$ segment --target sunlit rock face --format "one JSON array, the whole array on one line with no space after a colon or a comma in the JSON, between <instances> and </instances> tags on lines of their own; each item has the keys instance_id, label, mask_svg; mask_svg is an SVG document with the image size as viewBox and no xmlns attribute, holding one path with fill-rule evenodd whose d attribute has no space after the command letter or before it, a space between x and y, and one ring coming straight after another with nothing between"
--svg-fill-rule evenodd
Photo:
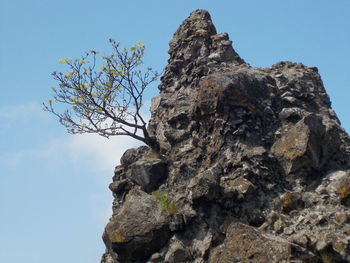
<instances>
[{"instance_id":1,"label":"sunlit rock face","mask_svg":"<svg viewBox=\"0 0 350 263\"><path fill-rule=\"evenodd\" d=\"M207 11L195 10L181 25L170 42L170 57L159 87L160 95L152 100L152 115L148 128L150 135L158 141L160 149L155 150L144 146L126 151L115 171L110 188L115 199L113 203L113 215L106 227L103 239L106 245L106 250L101 263L134 262L202 262L272 262L350 262L350 139L340 125L316 68L289 62L280 62L268 68L255 68L246 63L235 51L226 33L218 34Z\"/></svg>"}]
</instances>

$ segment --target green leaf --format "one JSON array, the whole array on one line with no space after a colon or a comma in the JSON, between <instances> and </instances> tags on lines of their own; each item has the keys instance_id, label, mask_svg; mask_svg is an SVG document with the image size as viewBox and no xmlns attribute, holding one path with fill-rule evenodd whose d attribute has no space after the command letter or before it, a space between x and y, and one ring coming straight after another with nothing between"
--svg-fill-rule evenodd
<instances>
[{"instance_id":1,"label":"green leaf","mask_svg":"<svg viewBox=\"0 0 350 263\"><path fill-rule=\"evenodd\" d=\"M89 62L88 61L84 59L77 59L76 61L81 64L85 64Z\"/></svg>"},{"instance_id":2,"label":"green leaf","mask_svg":"<svg viewBox=\"0 0 350 263\"><path fill-rule=\"evenodd\" d=\"M60 59L58 62L61 64L66 64L71 62L73 60L69 58L62 58L64 59Z\"/></svg>"}]
</instances>

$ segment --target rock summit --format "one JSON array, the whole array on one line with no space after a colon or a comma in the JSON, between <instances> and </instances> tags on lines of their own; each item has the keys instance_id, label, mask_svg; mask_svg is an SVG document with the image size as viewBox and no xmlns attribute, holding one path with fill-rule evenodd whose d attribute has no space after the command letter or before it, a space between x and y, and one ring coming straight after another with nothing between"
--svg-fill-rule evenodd
<instances>
[{"instance_id":1,"label":"rock summit","mask_svg":"<svg viewBox=\"0 0 350 263\"><path fill-rule=\"evenodd\" d=\"M103 234L106 250L101 263L147 262L152 263L160 262L175 263L187 262L202 263L256 262L261 263L302 262L350 262L350 140L331 107L331 103L316 68L290 62L280 62L268 68L255 68L246 63L235 51L227 33L217 33L208 12L204 10L196 10L183 22L170 41L169 60L159 86L160 94L152 100L151 117L148 128L149 134L159 143L159 149L151 149L146 146L127 150L116 168L110 188L114 195L113 214Z\"/></svg>"}]
</instances>

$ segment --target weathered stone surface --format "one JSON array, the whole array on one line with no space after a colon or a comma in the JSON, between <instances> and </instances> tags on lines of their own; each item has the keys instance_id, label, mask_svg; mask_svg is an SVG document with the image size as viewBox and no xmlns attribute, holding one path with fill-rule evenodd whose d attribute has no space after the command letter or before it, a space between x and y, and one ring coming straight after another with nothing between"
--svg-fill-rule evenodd
<instances>
[{"instance_id":1,"label":"weathered stone surface","mask_svg":"<svg viewBox=\"0 0 350 263\"><path fill-rule=\"evenodd\" d=\"M139 190L133 189L127 194L125 202L123 206L107 225L105 230L104 239L105 243L111 250L117 254L117 257L120 262L138 262L146 259L160 248L165 245L170 236L170 232L166 219L153 196Z\"/></svg>"},{"instance_id":2,"label":"weathered stone surface","mask_svg":"<svg viewBox=\"0 0 350 263\"><path fill-rule=\"evenodd\" d=\"M225 241L222 245L212 250L208 263L224 263L229 262L236 263L240 262L263 263L276 263L289 262L291 255L291 245L285 240L278 239L277 237L271 237L265 236L258 230L246 225L238 223L234 223L227 229Z\"/></svg>"},{"instance_id":3,"label":"weathered stone surface","mask_svg":"<svg viewBox=\"0 0 350 263\"><path fill-rule=\"evenodd\" d=\"M196 10L184 21L171 40L169 53L170 57L159 86L160 94L152 100L151 117L148 128L149 135L158 142L159 148L153 150L145 146L126 151L116 169L110 188L113 193L113 216L106 228L104 239L107 248L102 263L133 262L192 262L196 263L223 262L350 262L350 138L342 128L329 100L317 68L290 62L280 62L268 68L255 68L246 63L235 51L226 33L217 33L208 12L204 10Z\"/></svg>"},{"instance_id":4,"label":"weathered stone surface","mask_svg":"<svg viewBox=\"0 0 350 263\"><path fill-rule=\"evenodd\" d=\"M269 87L269 82L275 82L268 75L261 72L250 69L242 69L232 72L222 73L218 73L210 75L201 79L200 85L200 89L198 93L198 105L202 112L202 114L210 114L225 110L225 107L243 107L253 112L262 111L271 104L269 94L270 96L271 91Z\"/></svg>"},{"instance_id":5,"label":"weathered stone surface","mask_svg":"<svg viewBox=\"0 0 350 263\"><path fill-rule=\"evenodd\" d=\"M114 193L117 194L121 192L123 193L129 190L130 190L130 185L128 180L127 179L123 179L114 182L109 185L109 189Z\"/></svg>"},{"instance_id":6,"label":"weathered stone surface","mask_svg":"<svg viewBox=\"0 0 350 263\"><path fill-rule=\"evenodd\" d=\"M330 190L334 193L335 193L343 205L350 206L350 170L346 171L338 171L337 173L333 173L329 178L331 182L329 186Z\"/></svg>"},{"instance_id":7,"label":"weathered stone surface","mask_svg":"<svg viewBox=\"0 0 350 263\"><path fill-rule=\"evenodd\" d=\"M293 172L301 168L316 169L320 167L320 160L322 148L321 142L325 132L324 127L322 124L322 119L314 115L309 115L295 124L291 124L283 127L284 133L281 138L274 143L271 150L282 162L286 173Z\"/></svg>"},{"instance_id":8,"label":"weathered stone surface","mask_svg":"<svg viewBox=\"0 0 350 263\"><path fill-rule=\"evenodd\" d=\"M138 160L142 155L144 153L150 149L146 146L142 146L136 149L135 148L129 149L123 154L120 161L121 165L126 166L126 167L131 164Z\"/></svg>"},{"instance_id":9,"label":"weathered stone surface","mask_svg":"<svg viewBox=\"0 0 350 263\"><path fill-rule=\"evenodd\" d=\"M220 188L218 180L219 179L220 169L219 167L213 167L213 168L206 171L193 178L190 182L188 186L188 188L190 191L190 197L192 200L196 200L200 198L205 198L208 200L212 200L218 197L220 193Z\"/></svg>"},{"instance_id":10,"label":"weathered stone surface","mask_svg":"<svg viewBox=\"0 0 350 263\"><path fill-rule=\"evenodd\" d=\"M296 209L300 206L301 195L299 193L293 192L286 192L281 195L278 201L280 207L279 207L282 212L286 212L287 213Z\"/></svg>"},{"instance_id":11,"label":"weathered stone surface","mask_svg":"<svg viewBox=\"0 0 350 263\"><path fill-rule=\"evenodd\" d=\"M174 240L171 245L165 256L165 262L168 263L175 263L186 262L186 261L189 257L188 253L184 245L178 240Z\"/></svg>"},{"instance_id":12,"label":"weathered stone surface","mask_svg":"<svg viewBox=\"0 0 350 263\"><path fill-rule=\"evenodd\" d=\"M103 255L101 261L101 263L114 263L118 262L117 259L113 259L113 258L109 252L108 253L108 249L107 252L104 254Z\"/></svg>"},{"instance_id":13,"label":"weathered stone surface","mask_svg":"<svg viewBox=\"0 0 350 263\"><path fill-rule=\"evenodd\" d=\"M148 159L144 160L139 160L131 165L131 172L129 178L142 188L145 192L149 193L157 189L167 176L167 164L160 159Z\"/></svg>"},{"instance_id":14,"label":"weathered stone surface","mask_svg":"<svg viewBox=\"0 0 350 263\"><path fill-rule=\"evenodd\" d=\"M224 189L224 194L228 197L235 197L239 199L243 199L247 194L253 194L256 187L248 180L243 177L239 177L233 180L227 180L222 183L222 185Z\"/></svg>"}]
</instances>

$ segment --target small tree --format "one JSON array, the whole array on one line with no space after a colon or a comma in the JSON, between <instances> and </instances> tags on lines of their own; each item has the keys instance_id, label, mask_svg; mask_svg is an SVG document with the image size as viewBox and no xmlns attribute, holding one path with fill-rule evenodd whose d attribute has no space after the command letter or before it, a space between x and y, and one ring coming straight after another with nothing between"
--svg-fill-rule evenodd
<instances>
[{"instance_id":1,"label":"small tree","mask_svg":"<svg viewBox=\"0 0 350 263\"><path fill-rule=\"evenodd\" d=\"M113 50L112 54L107 56L102 57L103 64L97 70L97 56L98 52L92 50L83 55L81 59L72 60L67 58L60 60L60 63L68 65L69 71L65 73L59 72L52 72L53 78L59 82L58 88L52 88L54 98L43 104L45 110L52 113L57 116L61 124L67 128L68 132L73 134L82 133L96 133L102 136L107 137L117 135L126 135L141 141L154 148L156 143L150 138L146 128L147 124L140 111L143 104L143 96L146 88L159 77L158 73L149 68L143 71L139 70L143 63L142 58L146 47L140 42L130 48L120 48L120 44L111 39L110 40ZM57 111L58 106L57 103L64 106L61 112Z\"/></svg>"}]
</instances>

